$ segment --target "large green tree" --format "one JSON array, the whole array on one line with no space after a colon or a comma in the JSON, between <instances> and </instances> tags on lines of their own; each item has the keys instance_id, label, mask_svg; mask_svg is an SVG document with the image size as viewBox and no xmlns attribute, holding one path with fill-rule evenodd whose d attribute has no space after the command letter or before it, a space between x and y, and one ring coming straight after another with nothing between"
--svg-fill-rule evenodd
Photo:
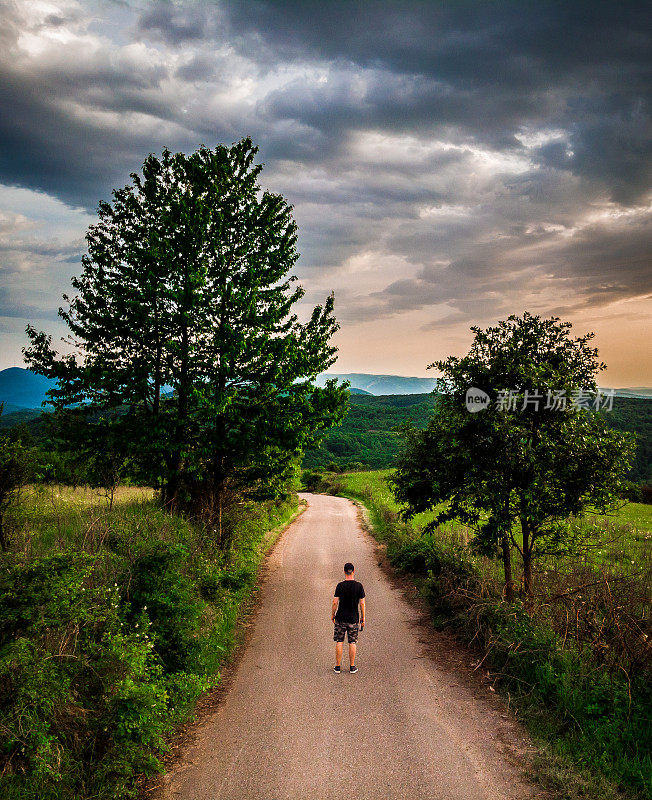
<instances>
[{"instance_id":1,"label":"large green tree","mask_svg":"<svg viewBox=\"0 0 652 800\"><path fill-rule=\"evenodd\" d=\"M569 323L524 313L483 330L473 327L475 337L468 354L462 358L453 357L431 364L443 374L437 390L442 392L426 430L405 429L405 444L390 482L406 518L444 503L432 526L455 518L475 528L475 548L490 556L502 551L508 600L513 594L511 551L515 547L522 557L524 589L529 594L532 589L534 558L538 552L552 552L566 544L569 530L566 518L592 510L603 513L616 507L633 454L634 443L630 436L610 429L601 413L590 407L601 403L595 376L605 367L598 359L598 351L588 345L594 334L571 338ZM472 413L469 409L469 390L471 396L487 395L487 402Z\"/></svg>"},{"instance_id":2,"label":"large green tree","mask_svg":"<svg viewBox=\"0 0 652 800\"><path fill-rule=\"evenodd\" d=\"M119 428L154 480L162 481L164 500L170 508L191 507L213 518L220 517L223 499L235 491L271 495L281 491L303 449L317 443L320 433L343 417L346 393L332 381L318 389L312 380L335 361L336 348L329 341L337 329L331 296L302 323L292 309L304 294L291 272L297 259L296 230L291 208L281 196L262 190L258 181L262 166L255 163L256 149L248 137L230 147L202 148L190 155L165 150L160 158L150 155L130 185L114 192L112 202L100 203L98 223L89 228L82 275L72 281L76 294L59 313L69 326L74 353L60 357L54 352L50 336L28 327L31 344L25 355L30 368L60 381L50 398L61 413L72 404L92 403L95 423Z\"/></svg>"}]
</instances>

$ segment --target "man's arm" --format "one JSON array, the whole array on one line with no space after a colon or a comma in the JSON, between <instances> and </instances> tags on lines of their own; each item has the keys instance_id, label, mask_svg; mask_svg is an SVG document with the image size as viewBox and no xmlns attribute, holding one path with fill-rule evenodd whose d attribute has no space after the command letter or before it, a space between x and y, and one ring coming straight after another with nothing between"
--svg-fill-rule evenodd
<instances>
[{"instance_id":1,"label":"man's arm","mask_svg":"<svg viewBox=\"0 0 652 800\"><path fill-rule=\"evenodd\" d=\"M339 598L337 597L333 597L332 606L331 617L331 621L334 622L335 620L335 616L338 609L339 603Z\"/></svg>"},{"instance_id":2,"label":"man's arm","mask_svg":"<svg viewBox=\"0 0 652 800\"><path fill-rule=\"evenodd\" d=\"M365 621L365 598L361 598L359 602L360 608L360 622L362 627L364 627Z\"/></svg>"}]
</instances>

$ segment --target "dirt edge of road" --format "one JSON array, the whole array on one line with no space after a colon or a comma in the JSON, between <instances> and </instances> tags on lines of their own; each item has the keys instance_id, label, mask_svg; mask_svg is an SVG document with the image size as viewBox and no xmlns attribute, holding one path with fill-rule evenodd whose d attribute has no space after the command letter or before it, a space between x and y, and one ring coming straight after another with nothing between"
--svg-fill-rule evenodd
<instances>
[{"instance_id":1,"label":"dirt edge of road","mask_svg":"<svg viewBox=\"0 0 652 800\"><path fill-rule=\"evenodd\" d=\"M157 792L165 788L166 775L182 758L184 752L195 740L197 730L204 719L213 713L228 693L238 665L247 647L260 605L261 590L269 574L269 559L288 529L305 511L308 506L307 502L300 497L297 510L288 521L269 532L268 538L272 540L266 551L258 571L256 583L242 607L236 624L235 637L236 643L229 657L220 670L220 683L206 692L198 699L192 717L185 723L179 726L168 742L169 750L161 759L165 770L161 773L143 780L138 788L137 796L138 800L156 800Z\"/></svg>"}]
</instances>

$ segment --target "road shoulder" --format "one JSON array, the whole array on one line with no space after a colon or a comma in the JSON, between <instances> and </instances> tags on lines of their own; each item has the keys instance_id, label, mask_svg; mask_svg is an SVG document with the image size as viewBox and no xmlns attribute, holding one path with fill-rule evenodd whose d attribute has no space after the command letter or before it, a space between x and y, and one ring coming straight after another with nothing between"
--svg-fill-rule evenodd
<instances>
[{"instance_id":1,"label":"road shoulder","mask_svg":"<svg viewBox=\"0 0 652 800\"><path fill-rule=\"evenodd\" d=\"M206 720L215 713L228 694L239 664L247 648L261 604L261 591L269 575L269 564L274 552L291 526L298 520L308 507L308 502L300 497L297 510L288 521L274 529L270 530L265 540L267 545L264 557L258 570L256 584L241 608L235 631L236 643L232 651L220 669L220 679L217 685L203 694L197 702L192 717L185 723L179 726L168 742L169 750L162 759L164 772L143 782L137 793L138 800L165 800L171 774L182 762L186 753L196 741L197 733Z\"/></svg>"}]
</instances>

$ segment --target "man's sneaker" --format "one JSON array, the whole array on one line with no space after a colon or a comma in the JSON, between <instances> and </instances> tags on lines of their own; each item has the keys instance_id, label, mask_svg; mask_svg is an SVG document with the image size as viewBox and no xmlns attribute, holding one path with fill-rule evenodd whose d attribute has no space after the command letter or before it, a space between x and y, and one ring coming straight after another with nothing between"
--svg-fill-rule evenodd
<instances>
[{"instance_id":1,"label":"man's sneaker","mask_svg":"<svg viewBox=\"0 0 652 800\"><path fill-rule=\"evenodd\" d=\"M358 670L357 666L351 666L350 668L350 672L352 673L356 673Z\"/></svg>"},{"instance_id":2,"label":"man's sneaker","mask_svg":"<svg viewBox=\"0 0 652 800\"><path fill-rule=\"evenodd\" d=\"M341 667L336 665L336 666L333 667L335 673L340 674L341 672Z\"/></svg>"}]
</instances>

